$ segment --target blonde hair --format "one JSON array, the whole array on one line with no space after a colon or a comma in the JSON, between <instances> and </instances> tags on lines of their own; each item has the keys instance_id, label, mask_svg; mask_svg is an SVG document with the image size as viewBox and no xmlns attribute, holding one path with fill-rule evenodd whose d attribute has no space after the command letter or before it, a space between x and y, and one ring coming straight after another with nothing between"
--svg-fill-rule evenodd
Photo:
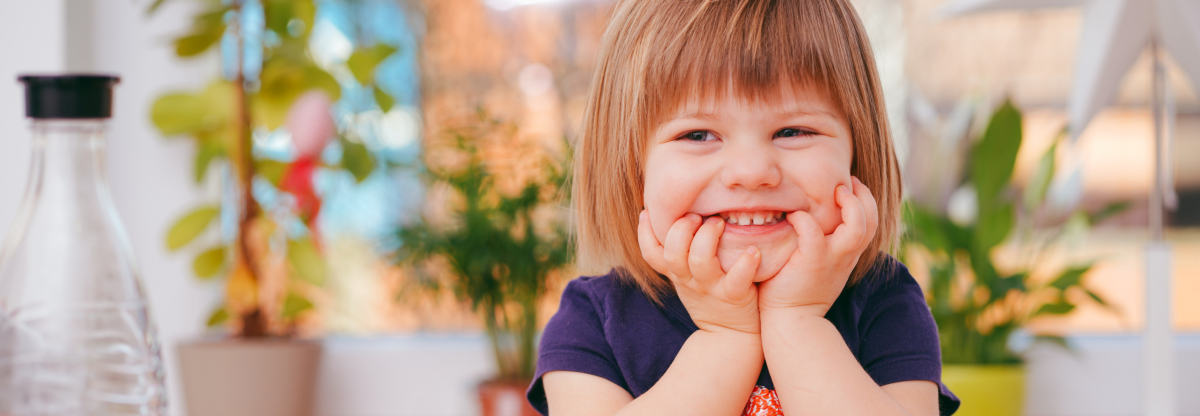
<instances>
[{"instance_id":1,"label":"blonde hair","mask_svg":"<svg viewBox=\"0 0 1200 416\"><path fill-rule=\"evenodd\" d=\"M623 0L617 7L602 40L576 150L573 192L580 270L601 271L614 268L619 275L636 283L656 303L664 293L674 292L670 282L660 277L642 258L637 239L638 216L643 207L644 166L649 134L687 99L696 97L719 98L732 93L744 99L776 102L786 85L825 93L846 117L853 139L851 174L859 178L874 194L880 213L878 230L853 271L848 284L857 284L896 242L900 212L901 180L888 125L882 92L868 38L848 0Z\"/></svg>"}]
</instances>

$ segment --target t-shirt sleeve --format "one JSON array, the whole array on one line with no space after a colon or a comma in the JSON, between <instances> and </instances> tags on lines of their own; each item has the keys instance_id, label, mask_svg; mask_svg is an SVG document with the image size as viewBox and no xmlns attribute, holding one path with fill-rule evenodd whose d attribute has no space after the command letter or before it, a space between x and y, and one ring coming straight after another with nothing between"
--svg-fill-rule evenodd
<instances>
[{"instance_id":1,"label":"t-shirt sleeve","mask_svg":"<svg viewBox=\"0 0 1200 416\"><path fill-rule=\"evenodd\" d=\"M924 380L936 382L939 388L939 406L941 415L951 415L957 410L960 400L941 383L941 357L937 328L920 287L904 266L896 262L895 272L868 297L860 319L861 341L859 361L879 386L903 381Z\"/></svg>"},{"instance_id":2,"label":"t-shirt sleeve","mask_svg":"<svg viewBox=\"0 0 1200 416\"><path fill-rule=\"evenodd\" d=\"M621 374L613 353L604 333L602 296L594 291L595 279L581 278L570 282L564 291L558 311L548 322L542 334L535 377L527 392L527 398L534 408L544 415L549 415L542 378L549 371L571 371L594 375L606 379L629 391Z\"/></svg>"}]
</instances>

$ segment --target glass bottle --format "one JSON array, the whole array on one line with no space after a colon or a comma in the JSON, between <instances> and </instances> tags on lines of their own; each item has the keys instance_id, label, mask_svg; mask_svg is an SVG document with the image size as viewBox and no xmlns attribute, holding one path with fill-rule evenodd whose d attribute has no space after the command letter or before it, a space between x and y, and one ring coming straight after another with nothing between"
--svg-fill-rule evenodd
<instances>
[{"instance_id":1,"label":"glass bottle","mask_svg":"<svg viewBox=\"0 0 1200 416\"><path fill-rule=\"evenodd\" d=\"M166 412L161 356L130 246L109 192L104 151L107 121L111 116L112 89L119 79L113 76L67 75L63 76L23 76L18 79L26 86L26 112L32 131L32 158L24 200L0 252L0 416L56 416L161 415Z\"/></svg>"}]
</instances>

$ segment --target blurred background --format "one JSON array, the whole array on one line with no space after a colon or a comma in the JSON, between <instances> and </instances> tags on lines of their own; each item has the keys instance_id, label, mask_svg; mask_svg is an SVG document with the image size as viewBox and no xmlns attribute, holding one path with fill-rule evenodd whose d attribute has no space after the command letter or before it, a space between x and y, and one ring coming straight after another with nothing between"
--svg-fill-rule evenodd
<instances>
[{"instance_id":1,"label":"blurred background","mask_svg":"<svg viewBox=\"0 0 1200 416\"><path fill-rule=\"evenodd\" d=\"M229 162L233 148L206 149L205 116L225 111L223 104L185 111L188 94L200 98L217 83L245 78L253 122L246 126L257 175L246 184L279 237L261 245L278 248L281 274L301 276L275 303L281 318L268 324L278 336L318 340L324 347L315 396L315 413L324 416L479 415L476 385L508 370L489 340L523 345L520 337L497 336L489 322L532 304L539 327L553 314L561 288L576 272L553 251L532 255L533 262L559 261L531 277L531 296L510 287L507 300L482 310L477 296L460 289L480 282L455 277L451 237L420 233L424 224L445 223L456 205L453 173L478 156L490 168L502 196L534 188L528 211L555 250L563 207L556 181L583 109L598 42L614 3L609 0L316 0L277 13L269 0L247 2L231 12L222 1L42 0L9 3L0 20L0 83L0 231L13 221L29 168L29 143L18 73L100 72L120 75L109 137L108 163L112 191L138 259L167 365L172 415L187 412L177 351L180 345L247 335L236 293L237 258L203 253L241 241L236 202L241 181ZM1011 101L1021 135L1002 189L1024 201L988 256L999 270L1025 271L1030 284L1058 288L1043 304L1056 305L1025 320L999 317L966 326L985 335L995 326L1013 331L998 344L1025 362L1025 415L1134 415L1143 411L1142 332L1146 325L1145 256L1155 164L1151 105L1152 54L1141 52L1116 87L1116 97L1072 140L1063 136L1085 19L1080 8L994 11L949 17L946 0L854 0L873 45L904 170L907 196L923 214L969 230L985 212L969 179L975 147ZM1167 160L1177 200L1165 219L1172 252L1170 325L1174 332L1177 414L1200 415L1200 255L1200 100L1186 72L1164 51L1165 79L1177 112ZM952 250L939 254L912 224L905 259L930 295L940 272L957 280L960 273L936 268L957 257ZM289 53L290 38L301 40L295 85L273 92L272 63ZM330 132L311 145L299 136L305 114L293 107L309 101L331 120ZM186 217L205 206L220 208L186 239L175 233ZM425 252L406 252L405 238L430 240ZM1060 288L1060 269L1089 264ZM1042 336L1061 336L1070 349L1036 341ZM1003 304L1006 296L990 286L981 296ZM479 149L454 145L456 136L477 142ZM201 17L220 9L210 28ZM324 91L323 99L304 99L310 91Z\"/></svg>"}]
</instances>

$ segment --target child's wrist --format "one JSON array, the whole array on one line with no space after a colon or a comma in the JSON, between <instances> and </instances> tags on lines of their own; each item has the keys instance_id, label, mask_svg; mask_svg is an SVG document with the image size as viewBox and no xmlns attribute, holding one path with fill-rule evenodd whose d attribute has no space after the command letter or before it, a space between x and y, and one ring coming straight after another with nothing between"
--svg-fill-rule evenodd
<instances>
[{"instance_id":1,"label":"child's wrist","mask_svg":"<svg viewBox=\"0 0 1200 416\"><path fill-rule=\"evenodd\" d=\"M698 330L704 332L721 335L725 334L738 336L741 335L747 335L757 337L761 334L760 325L743 325L737 326L706 323L697 323Z\"/></svg>"},{"instance_id":2,"label":"child's wrist","mask_svg":"<svg viewBox=\"0 0 1200 416\"><path fill-rule=\"evenodd\" d=\"M762 321L781 319L799 319L812 318L823 319L831 306L827 304L811 304L789 305L772 305L760 304L759 313Z\"/></svg>"},{"instance_id":3,"label":"child's wrist","mask_svg":"<svg viewBox=\"0 0 1200 416\"><path fill-rule=\"evenodd\" d=\"M736 329L724 327L713 327L712 326L699 328L692 336L718 342L729 345L739 345L748 348L757 349L761 350L761 334L758 327L755 327L753 332L740 329Z\"/></svg>"}]
</instances>

